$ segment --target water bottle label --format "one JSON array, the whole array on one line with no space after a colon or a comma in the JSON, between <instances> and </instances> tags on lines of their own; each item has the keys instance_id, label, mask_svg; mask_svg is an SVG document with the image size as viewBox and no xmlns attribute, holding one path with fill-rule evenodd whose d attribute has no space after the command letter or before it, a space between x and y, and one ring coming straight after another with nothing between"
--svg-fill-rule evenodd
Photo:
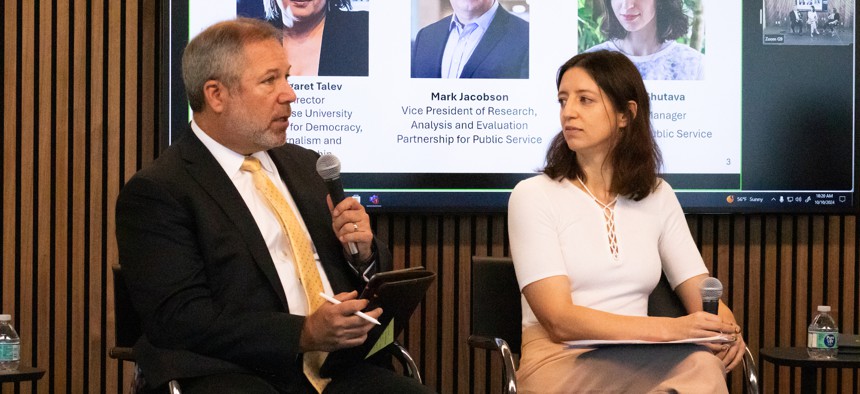
<instances>
[{"instance_id":1,"label":"water bottle label","mask_svg":"<svg viewBox=\"0 0 860 394\"><path fill-rule=\"evenodd\" d=\"M0 344L0 362L5 361L16 361L20 359L20 353L19 355L20 348L20 344Z\"/></svg>"},{"instance_id":2,"label":"water bottle label","mask_svg":"<svg viewBox=\"0 0 860 394\"><path fill-rule=\"evenodd\" d=\"M829 332L809 332L808 335L808 348L827 349L833 349L837 348L837 333Z\"/></svg>"}]
</instances>

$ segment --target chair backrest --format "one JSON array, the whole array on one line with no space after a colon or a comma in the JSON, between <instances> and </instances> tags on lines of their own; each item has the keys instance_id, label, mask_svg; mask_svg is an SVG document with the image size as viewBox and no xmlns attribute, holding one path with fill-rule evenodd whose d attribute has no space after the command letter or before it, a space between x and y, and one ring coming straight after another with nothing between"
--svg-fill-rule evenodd
<instances>
[{"instance_id":1,"label":"chair backrest","mask_svg":"<svg viewBox=\"0 0 860 394\"><path fill-rule=\"evenodd\" d=\"M648 302L648 316L675 317L685 316L687 313L686 309L678 296L672 289L664 273L657 285L650 295Z\"/></svg>"},{"instance_id":2,"label":"chair backrest","mask_svg":"<svg viewBox=\"0 0 860 394\"><path fill-rule=\"evenodd\" d=\"M141 329L140 319L135 310L129 296L128 290L122 276L121 267L115 264L112 269L114 288L114 302L116 347L129 348L133 347L142 334Z\"/></svg>"},{"instance_id":3,"label":"chair backrest","mask_svg":"<svg viewBox=\"0 0 860 394\"><path fill-rule=\"evenodd\" d=\"M511 257L496 257L472 256L471 296L471 316L472 334L481 336L502 338L507 342L513 352L520 353L522 322L521 297Z\"/></svg>"},{"instance_id":4,"label":"chair backrest","mask_svg":"<svg viewBox=\"0 0 860 394\"><path fill-rule=\"evenodd\" d=\"M135 362L133 347L142 334L141 321L131 301L128 290L122 275L121 265L112 265L112 275L114 286L115 344L109 351L109 356L117 360ZM145 380L139 368L135 367L134 374L129 387L129 394L144 392ZM169 380L166 391L171 394L182 394L177 380Z\"/></svg>"}]
</instances>

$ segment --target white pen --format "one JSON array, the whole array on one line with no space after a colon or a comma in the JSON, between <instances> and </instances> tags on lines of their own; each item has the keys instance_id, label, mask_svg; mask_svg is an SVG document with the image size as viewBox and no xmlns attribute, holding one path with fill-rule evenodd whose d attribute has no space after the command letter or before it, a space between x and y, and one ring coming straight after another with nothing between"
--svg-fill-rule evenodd
<instances>
[{"instance_id":1,"label":"white pen","mask_svg":"<svg viewBox=\"0 0 860 394\"><path fill-rule=\"evenodd\" d=\"M377 325L382 325L379 321L372 317L360 311L356 311L354 314L360 317L369 322L373 323ZM325 299L333 304L337 305L342 303L333 297L321 292L319 295Z\"/></svg>"}]
</instances>

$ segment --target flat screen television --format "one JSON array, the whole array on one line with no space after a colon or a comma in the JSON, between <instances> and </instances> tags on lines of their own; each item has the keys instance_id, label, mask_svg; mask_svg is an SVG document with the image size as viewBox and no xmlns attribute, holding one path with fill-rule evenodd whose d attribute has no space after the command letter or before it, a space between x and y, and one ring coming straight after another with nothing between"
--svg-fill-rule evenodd
<instances>
[{"instance_id":1,"label":"flat screen television","mask_svg":"<svg viewBox=\"0 0 860 394\"><path fill-rule=\"evenodd\" d=\"M358 50L360 60L324 76L294 75L289 78L298 96L288 130L288 141L340 158L346 193L359 199L370 212L504 212L511 189L521 180L536 175L542 167L549 142L560 131L555 82L557 68L570 57L597 45L624 46L623 38L612 38L600 24L613 15L634 20L649 12L639 10L618 14L600 1L544 0L497 0L496 14L504 13L528 23L526 33L518 32L519 43L507 50L510 58L525 49L528 57L515 75L499 66L507 59L496 58L495 69L465 77L469 62L445 71L461 78L438 78L424 74L428 48L415 44L420 30L452 14L451 0L351 0L349 16L363 14L367 22L344 35L336 59ZM853 213L857 207L857 62L856 3L852 0L655 0L680 6L689 26L688 33L662 43L658 52L634 58L643 61L661 56L666 47L693 51L694 70L669 75L642 69L651 100L653 129L665 160L660 175L672 185L687 213ZM212 23L240 15L267 19L282 28L290 22L281 0L172 0L162 2L161 66L162 140L166 145L188 131L189 113L180 74L181 53L189 38Z\"/></svg>"}]
</instances>

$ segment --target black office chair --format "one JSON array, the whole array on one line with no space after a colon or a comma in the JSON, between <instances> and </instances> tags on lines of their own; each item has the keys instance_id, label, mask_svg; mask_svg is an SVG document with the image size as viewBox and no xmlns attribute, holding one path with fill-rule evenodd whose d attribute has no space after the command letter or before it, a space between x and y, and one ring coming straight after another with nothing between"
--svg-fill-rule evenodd
<instances>
[{"instance_id":1,"label":"black office chair","mask_svg":"<svg viewBox=\"0 0 860 394\"><path fill-rule=\"evenodd\" d=\"M516 279L513 263L511 257L496 257L472 256L471 296L471 319L472 329L468 342L470 346L500 353L504 363L503 393L517 393L515 353L519 354L521 346L521 295ZM687 312L669 285L664 276L649 298L649 316L681 316ZM758 378L753 357L747 347L745 351L743 367L748 393L758 394Z\"/></svg>"},{"instance_id":2,"label":"black office chair","mask_svg":"<svg viewBox=\"0 0 860 394\"><path fill-rule=\"evenodd\" d=\"M120 265L113 265L112 272L114 287L115 339L115 346L109 350L109 357L122 361L136 362L133 347L142 334L141 327L141 322L131 302L127 288L121 274L121 269ZM130 394L134 394L141 390L145 384L143 376L135 363L134 376L131 383ZM168 394L182 394L177 380L171 380L168 384Z\"/></svg>"},{"instance_id":3,"label":"black office chair","mask_svg":"<svg viewBox=\"0 0 860 394\"><path fill-rule=\"evenodd\" d=\"M131 302L127 288L121 274L121 266L115 264L112 268L114 284L115 335L116 341L115 346L109 350L109 357L122 361L135 362L133 347L142 334L141 327L141 322ZM405 375L415 379L423 384L420 372L414 360L405 348L395 340L393 343L385 348L398 361ZM134 394L144 386L144 378L136 366L130 392ZM168 384L169 394L182 394L177 380L171 380Z\"/></svg>"},{"instance_id":4,"label":"black office chair","mask_svg":"<svg viewBox=\"0 0 860 394\"><path fill-rule=\"evenodd\" d=\"M522 332L521 297L511 257L494 257L472 256L471 295L471 334L467 340L471 347L500 352L504 364L503 379L503 393L517 393L515 354L520 354Z\"/></svg>"}]
</instances>

